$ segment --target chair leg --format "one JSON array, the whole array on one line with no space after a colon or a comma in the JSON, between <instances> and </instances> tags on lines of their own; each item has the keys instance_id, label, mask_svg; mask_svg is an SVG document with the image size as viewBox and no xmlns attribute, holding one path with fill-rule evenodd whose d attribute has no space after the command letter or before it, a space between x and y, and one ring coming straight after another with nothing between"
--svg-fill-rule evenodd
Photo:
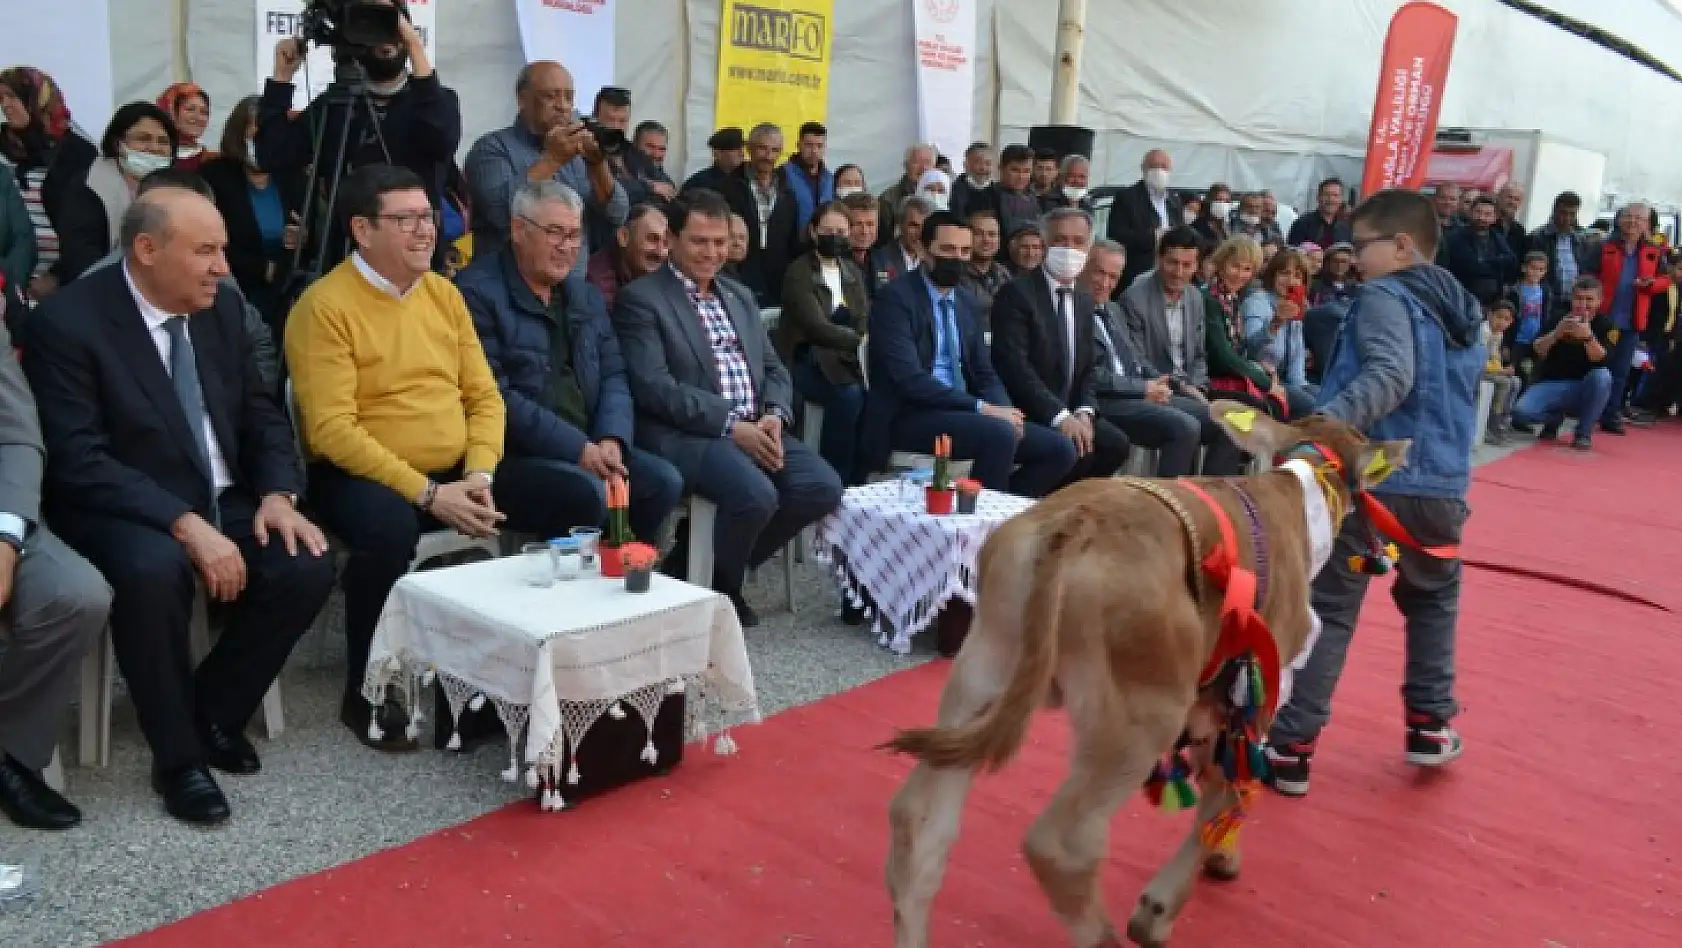
<instances>
[{"instance_id":1,"label":"chair leg","mask_svg":"<svg viewBox=\"0 0 1682 948\"><path fill-rule=\"evenodd\" d=\"M78 761L81 766L105 767L108 761L103 750L107 746L110 724L110 677L106 670L106 664L112 648L109 631L106 630L99 641L86 653L83 659L78 721Z\"/></svg>"},{"instance_id":2,"label":"chair leg","mask_svg":"<svg viewBox=\"0 0 1682 948\"><path fill-rule=\"evenodd\" d=\"M795 575L795 567L798 548L801 544L801 537L797 535L782 551L785 588L789 611L792 615L798 611L796 596Z\"/></svg>"},{"instance_id":3,"label":"chair leg","mask_svg":"<svg viewBox=\"0 0 1682 948\"><path fill-rule=\"evenodd\" d=\"M65 785L65 777L64 770L59 749L55 748L52 756L42 775L45 783L55 791L63 792Z\"/></svg>"},{"instance_id":4,"label":"chair leg","mask_svg":"<svg viewBox=\"0 0 1682 948\"><path fill-rule=\"evenodd\" d=\"M285 731L284 707L282 698L281 685L277 677L263 698L262 709L266 734L270 741L278 739Z\"/></svg>"},{"instance_id":5,"label":"chair leg","mask_svg":"<svg viewBox=\"0 0 1682 948\"><path fill-rule=\"evenodd\" d=\"M714 535L717 508L712 502L693 496L689 501L690 514L687 582L703 588L712 588L714 575Z\"/></svg>"}]
</instances>

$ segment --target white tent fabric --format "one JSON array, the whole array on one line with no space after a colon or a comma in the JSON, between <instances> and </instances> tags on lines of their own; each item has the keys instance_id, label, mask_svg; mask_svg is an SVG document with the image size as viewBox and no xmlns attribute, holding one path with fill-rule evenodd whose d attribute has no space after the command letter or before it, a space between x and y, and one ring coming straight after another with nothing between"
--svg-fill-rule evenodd
<instances>
[{"instance_id":1,"label":"white tent fabric","mask_svg":"<svg viewBox=\"0 0 1682 948\"><path fill-rule=\"evenodd\" d=\"M1096 181L1134 181L1143 151L1162 144L1177 156L1177 181L1191 186L1220 178L1240 187L1270 186L1297 202L1325 172L1358 173L1386 24L1400 0L1089 0L1079 121L1097 129ZM1461 17L1461 30L1444 104L1443 125L1544 130L1555 137L1608 154L1608 188L1669 203L1682 200L1682 168L1658 150L1682 137L1682 84L1491 0L1441 0ZM910 0L836 0L829 117L832 163L858 162L875 189L891 184L915 129ZM175 75L175 36L186 35L183 70L213 96L216 130L234 101L257 90L271 63L252 61L255 25L252 0L112 0L111 17L115 102L154 97ZM660 119L673 131L671 169L693 171L707 163L718 40L719 0L618 0L617 81L633 90L637 116ZM979 0L975 95L969 103L977 138L1018 141L1048 114L1056 3ZM512 114L512 81L522 59L512 0L435 0L439 6L439 73L462 97L466 147L477 135L506 123ZM1660 0L1542 0L1550 8L1603 27L1682 70L1682 18ZM37 0L0 0L0 22L25 25L41 14Z\"/></svg>"}]
</instances>

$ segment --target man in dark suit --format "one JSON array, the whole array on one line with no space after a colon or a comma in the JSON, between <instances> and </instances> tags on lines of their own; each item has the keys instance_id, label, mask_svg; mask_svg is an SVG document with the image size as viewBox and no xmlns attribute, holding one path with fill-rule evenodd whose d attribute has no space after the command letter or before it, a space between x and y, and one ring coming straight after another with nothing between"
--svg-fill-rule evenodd
<instances>
[{"instance_id":1,"label":"man in dark suit","mask_svg":"<svg viewBox=\"0 0 1682 948\"><path fill-rule=\"evenodd\" d=\"M928 199L913 195L902 199L895 216L904 224L896 240L876 247L870 253L867 279L874 290L916 269L920 265L922 227L925 220L936 209Z\"/></svg>"},{"instance_id":2,"label":"man in dark suit","mask_svg":"<svg viewBox=\"0 0 1682 948\"><path fill-rule=\"evenodd\" d=\"M713 587L730 597L744 626L758 621L741 594L746 569L769 558L808 525L833 511L843 488L837 473L816 453L785 433L792 420L790 375L771 346L752 296L743 285L717 275L725 259L730 208L716 193L702 190L683 195L672 207L670 265L626 287L619 299L615 319L637 410L637 445L676 464L687 490L717 504ZM667 562L683 563L684 552L676 550Z\"/></svg>"},{"instance_id":3,"label":"man in dark suit","mask_svg":"<svg viewBox=\"0 0 1682 948\"><path fill-rule=\"evenodd\" d=\"M1156 255L1156 244L1162 234L1183 224L1182 203L1169 188L1173 161L1166 151L1157 148L1147 153L1142 162L1142 179L1115 195L1108 220L1106 237L1126 248L1126 267L1117 292L1125 292L1137 276L1149 270Z\"/></svg>"},{"instance_id":4,"label":"man in dark suit","mask_svg":"<svg viewBox=\"0 0 1682 948\"><path fill-rule=\"evenodd\" d=\"M1043 219L1041 230L1047 246L1045 264L1013 280L999 291L993 302L991 356L1010 399L1030 421L1057 430L1074 446L1078 459L1067 478L1112 476L1126 461L1129 444L1127 436L1099 414L1093 375L1095 360L1093 321L1087 316L1095 310L1095 302L1076 282L1085 266L1093 235L1091 217L1082 209L1067 207L1054 210Z\"/></svg>"},{"instance_id":5,"label":"man in dark suit","mask_svg":"<svg viewBox=\"0 0 1682 948\"><path fill-rule=\"evenodd\" d=\"M755 127L749 135L749 161L725 181L721 193L733 211L747 223L749 236L748 255L741 265L742 279L754 293L758 306L780 305L782 277L797 250L799 206L787 176L777 173L779 160L783 153L783 136L777 125L766 123Z\"/></svg>"},{"instance_id":6,"label":"man in dark suit","mask_svg":"<svg viewBox=\"0 0 1682 948\"><path fill-rule=\"evenodd\" d=\"M261 763L242 731L330 591L335 572L320 531L296 512L300 467L287 417L258 374L237 296L217 284L227 273L224 226L211 202L186 190L161 189L140 197L120 222L125 264L96 272L59 292L43 306L24 356L49 456L46 514L67 542L99 568L114 591L111 625L116 654L154 757L153 783L171 814L185 821L210 825L227 819L230 808L205 765L234 774L256 773ZM228 606L220 640L195 672L189 652L189 625L201 582L211 600Z\"/></svg>"},{"instance_id":7,"label":"man in dark suit","mask_svg":"<svg viewBox=\"0 0 1682 948\"><path fill-rule=\"evenodd\" d=\"M1057 432L1026 419L1011 403L992 365L976 316L976 302L959 286L973 247L969 226L943 210L930 215L923 225L923 266L881 288L873 304L868 355L870 381L860 446L871 469L881 470L893 449L929 453L939 435L950 435L953 458L972 460L972 477L988 488L1038 498L1057 488L1077 461L1074 443Z\"/></svg>"}]
</instances>

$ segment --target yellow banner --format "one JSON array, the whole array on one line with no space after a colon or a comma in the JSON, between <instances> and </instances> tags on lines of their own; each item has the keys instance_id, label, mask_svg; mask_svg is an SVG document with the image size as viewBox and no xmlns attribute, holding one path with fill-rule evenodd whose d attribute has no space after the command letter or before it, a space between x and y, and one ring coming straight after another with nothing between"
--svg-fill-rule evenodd
<instances>
[{"instance_id":1,"label":"yellow banner","mask_svg":"<svg viewBox=\"0 0 1682 948\"><path fill-rule=\"evenodd\" d=\"M782 128L785 152L795 149L799 125L809 121L826 122L833 19L833 0L723 0L718 78L715 99L715 128L738 127L748 134L756 124L771 122Z\"/></svg>"}]
</instances>

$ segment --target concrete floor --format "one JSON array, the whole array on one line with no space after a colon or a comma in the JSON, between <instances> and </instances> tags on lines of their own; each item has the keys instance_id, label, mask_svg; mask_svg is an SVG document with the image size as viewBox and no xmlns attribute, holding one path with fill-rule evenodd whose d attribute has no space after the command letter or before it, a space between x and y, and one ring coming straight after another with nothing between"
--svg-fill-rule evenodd
<instances>
[{"instance_id":1,"label":"concrete floor","mask_svg":"<svg viewBox=\"0 0 1682 948\"><path fill-rule=\"evenodd\" d=\"M117 701L111 766L104 770L69 767L68 792L88 817L85 825L62 835L23 831L0 819L0 863L22 864L37 876L39 899L0 911L0 945L9 948L65 948L94 945L150 929L296 877L347 862L482 815L521 798L523 791L497 778L508 759L500 743L466 755L423 752L383 756L360 746L336 720L342 660L341 606L336 594L284 674L288 730L277 743L257 742L265 767L258 777L220 777L236 814L229 825L210 831L189 828L168 817L148 785L149 758L126 699ZM799 612L791 615L784 607L780 563L772 561L748 594L764 620L747 638L762 710L767 715L858 686L930 658L926 636L919 652L901 659L876 646L865 627L847 627L836 620L837 600L829 578L810 562L798 568ZM1504 447L1479 449L1480 465L1531 443L1524 439ZM751 753L751 731L741 739Z\"/></svg>"}]
</instances>

